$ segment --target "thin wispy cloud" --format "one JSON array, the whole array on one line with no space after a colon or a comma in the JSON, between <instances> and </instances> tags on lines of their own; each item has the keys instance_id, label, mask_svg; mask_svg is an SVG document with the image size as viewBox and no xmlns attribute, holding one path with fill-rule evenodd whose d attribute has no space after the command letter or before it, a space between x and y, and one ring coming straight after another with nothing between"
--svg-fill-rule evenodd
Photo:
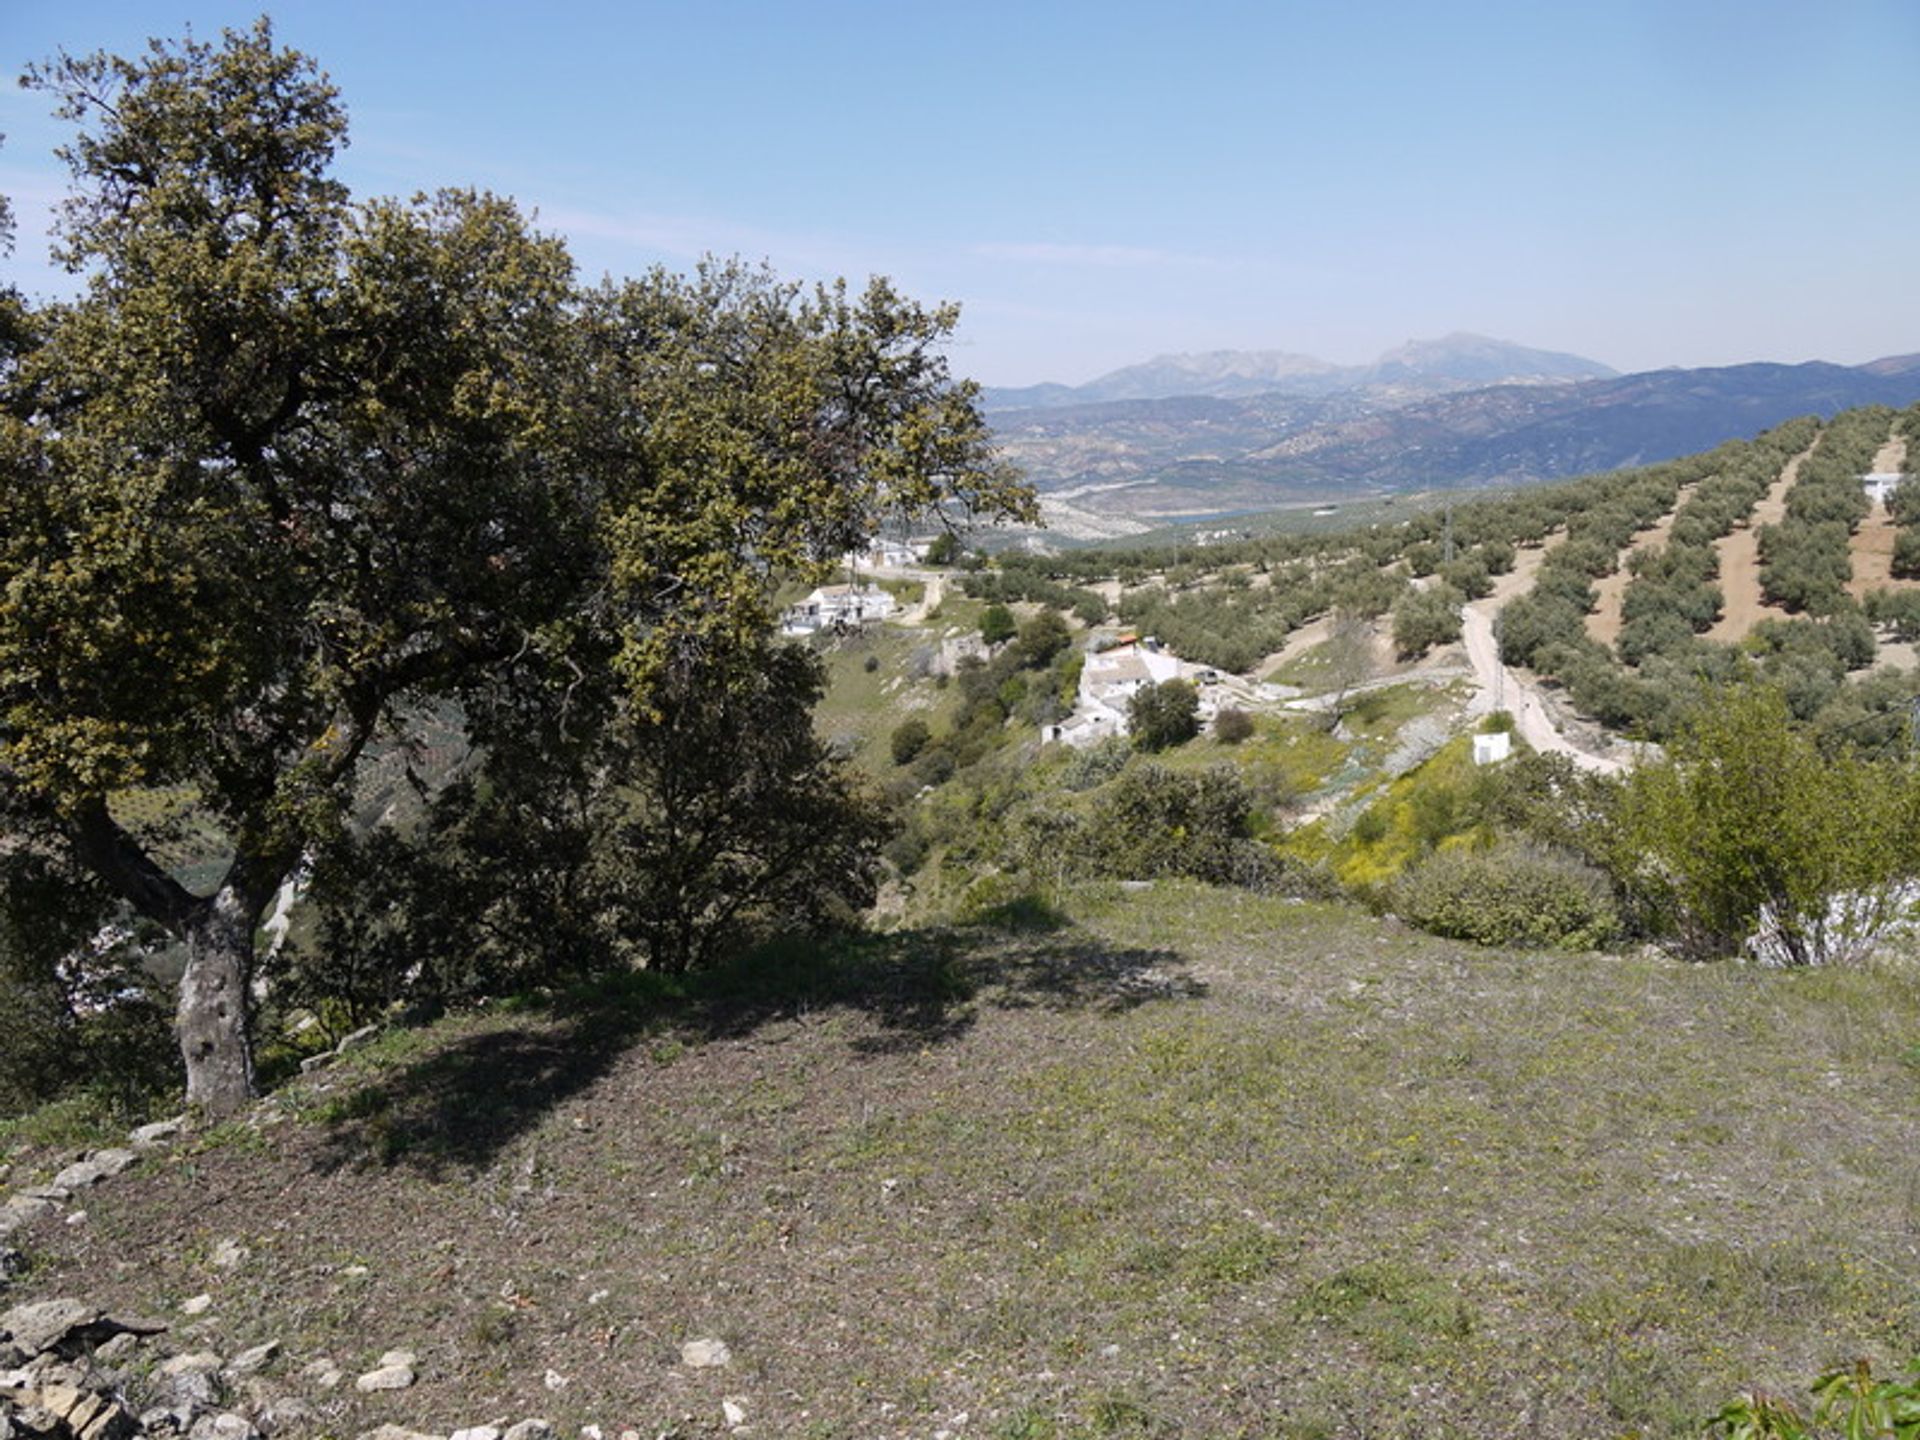
<instances>
[{"instance_id":1,"label":"thin wispy cloud","mask_svg":"<svg viewBox=\"0 0 1920 1440\"><path fill-rule=\"evenodd\" d=\"M1117 268L1204 264L1209 263L1202 257L1181 254L1156 248L1121 245L1042 242L984 242L971 247L972 253L982 258L1022 263L1112 267Z\"/></svg>"}]
</instances>

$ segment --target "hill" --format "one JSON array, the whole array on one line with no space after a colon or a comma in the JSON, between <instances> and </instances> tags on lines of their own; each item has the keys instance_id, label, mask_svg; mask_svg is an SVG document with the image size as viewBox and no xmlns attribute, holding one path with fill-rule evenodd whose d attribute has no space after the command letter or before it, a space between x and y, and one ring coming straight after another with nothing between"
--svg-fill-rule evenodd
<instances>
[{"instance_id":1,"label":"hill","mask_svg":"<svg viewBox=\"0 0 1920 1440\"><path fill-rule=\"evenodd\" d=\"M1376 396L1424 394L1501 383L1554 383L1614 376L1617 372L1599 362L1466 333L1457 333L1433 339L1409 341L1364 365L1342 366L1310 356L1282 351L1224 351L1162 355L1143 363L1120 368L1077 387L1048 384L1018 388L985 388L982 398L990 412L1196 396L1239 397L1273 394L1321 396L1350 392L1379 392Z\"/></svg>"},{"instance_id":2,"label":"hill","mask_svg":"<svg viewBox=\"0 0 1920 1440\"><path fill-rule=\"evenodd\" d=\"M1134 401L999 413L993 417L996 439L1006 457L1021 465L1058 514L1066 505L1139 525L1307 504L1337 503L1425 489L1527 483L1677 458L1809 413L1826 416L1864 404L1908 405L1920 396L1920 369L1895 360L1861 366L1756 364L1693 370L1666 370L1565 384L1501 384L1391 403L1366 390L1314 397L1284 394Z\"/></svg>"},{"instance_id":3,"label":"hill","mask_svg":"<svg viewBox=\"0 0 1920 1440\"><path fill-rule=\"evenodd\" d=\"M1771 976L1636 957L1542 956L1475 950L1350 910L1165 882L1073 891L1041 929L914 929L671 995L634 985L397 1032L285 1090L241 1124L190 1138L43 1221L25 1236L34 1267L9 1300L87 1293L100 1305L161 1315L173 1328L112 1368L141 1378L158 1354L210 1354L228 1407L280 1403L284 1433L353 1435L384 1423L433 1434L538 1414L561 1433L848 1435L1030 1437L1411 1435L1688 1437L1739 1386L1790 1388L1837 1358L1902 1358L1920 1343L1911 1107L1920 992L1888 977L1848 973ZM414 1353L412 1387L365 1394L352 1383L394 1348ZM224 1379L218 1365L271 1340L280 1347L256 1373ZM693 1369L681 1346L708 1337L726 1343L728 1364Z\"/></svg>"}]
</instances>

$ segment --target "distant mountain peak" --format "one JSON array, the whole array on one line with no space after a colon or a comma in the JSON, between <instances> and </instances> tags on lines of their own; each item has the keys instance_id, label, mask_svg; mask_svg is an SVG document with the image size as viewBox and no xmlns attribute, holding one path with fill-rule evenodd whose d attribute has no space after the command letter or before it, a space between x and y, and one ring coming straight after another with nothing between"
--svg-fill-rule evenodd
<instances>
[{"instance_id":1,"label":"distant mountain peak","mask_svg":"<svg viewBox=\"0 0 1920 1440\"><path fill-rule=\"evenodd\" d=\"M1435 339L1411 340L1368 365L1342 366L1308 355L1282 350L1221 350L1167 353L1109 372L1079 387L1048 384L1012 389L988 389L984 396L989 409L1005 410L1189 397L1242 398L1263 394L1326 396L1378 389L1403 399L1408 393L1435 394L1499 384L1561 383L1614 377L1617 372L1604 364L1571 354L1536 349L1472 333L1458 331Z\"/></svg>"}]
</instances>

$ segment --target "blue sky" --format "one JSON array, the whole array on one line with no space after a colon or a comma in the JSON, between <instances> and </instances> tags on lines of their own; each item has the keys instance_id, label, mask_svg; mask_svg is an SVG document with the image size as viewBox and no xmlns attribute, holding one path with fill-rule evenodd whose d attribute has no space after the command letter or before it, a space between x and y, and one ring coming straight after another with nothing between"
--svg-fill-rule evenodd
<instances>
[{"instance_id":1,"label":"blue sky","mask_svg":"<svg viewBox=\"0 0 1920 1440\"><path fill-rule=\"evenodd\" d=\"M340 173L363 196L470 183L513 195L566 236L587 275L689 265L703 252L742 253L799 278L888 273L916 296L963 303L955 367L988 383L1075 382L1163 351L1269 347L1358 362L1404 340L1462 329L1589 355L1623 369L1814 358L1851 362L1920 348L1920 127L1909 95L1920 66L1920 7L1911 0L1444 3L1091 4L677 3L528 4L331 0L272 7L278 38L315 56L342 91L353 125ZM250 24L259 4L10 0L0 11L0 64L9 74L57 49L134 51L149 36ZM44 95L0 89L0 188L13 196L22 231L7 272L27 290L46 293L65 282L44 264L43 217L65 187Z\"/></svg>"}]
</instances>

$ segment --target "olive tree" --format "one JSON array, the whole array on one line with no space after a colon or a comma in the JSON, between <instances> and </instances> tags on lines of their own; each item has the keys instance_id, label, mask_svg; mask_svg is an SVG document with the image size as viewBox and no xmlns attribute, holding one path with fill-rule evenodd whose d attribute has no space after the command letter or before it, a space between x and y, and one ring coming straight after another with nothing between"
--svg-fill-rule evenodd
<instances>
[{"instance_id":1,"label":"olive tree","mask_svg":"<svg viewBox=\"0 0 1920 1440\"><path fill-rule=\"evenodd\" d=\"M0 454L8 485L0 543L0 805L17 845L56 849L186 943L176 1023L191 1103L227 1114L253 1093L250 1000L255 931L268 901L306 855L325 856L369 748L398 743L409 706L455 704L483 747L499 736L577 746L625 713L657 717L664 686L765 635L777 576L813 572L892 510L1027 513L1031 498L991 456L971 388L949 381L939 349L955 317L907 303L884 284L808 294L736 265L579 291L565 246L535 232L511 202L470 192L356 205L330 171L346 127L335 90L306 57L277 47L265 21L217 42L154 42L139 59L61 56L27 75L77 127L59 256L85 280L80 298L37 315L0 395ZM191 794L227 840L213 883L189 889L123 800L156 787Z\"/></svg>"}]
</instances>

